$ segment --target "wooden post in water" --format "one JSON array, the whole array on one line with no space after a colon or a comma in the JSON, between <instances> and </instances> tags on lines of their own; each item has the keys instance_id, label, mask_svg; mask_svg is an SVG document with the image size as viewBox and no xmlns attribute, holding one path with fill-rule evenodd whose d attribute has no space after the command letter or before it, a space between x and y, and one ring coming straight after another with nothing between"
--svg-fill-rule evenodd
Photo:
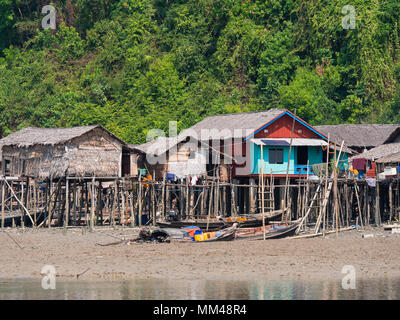
<instances>
[{"instance_id":1,"label":"wooden post in water","mask_svg":"<svg viewBox=\"0 0 400 320\"><path fill-rule=\"evenodd\" d=\"M261 144L261 195L262 199L261 203L262 213L262 217L263 235L263 240L267 239L266 238L265 221L264 202L264 177L263 173L264 169L263 152L263 144ZM286 193L286 188L285 191Z\"/></svg>"},{"instance_id":2,"label":"wooden post in water","mask_svg":"<svg viewBox=\"0 0 400 320\"><path fill-rule=\"evenodd\" d=\"M290 143L289 147L288 162L286 170L286 175L285 184L284 195L282 211L282 222L284 218L284 215L287 221L288 217L287 215L288 210L286 210L287 206L287 202L286 204L287 198L287 191L289 179L288 174L289 176L290 160L292 147L294 130L295 126L296 118L296 110L295 108L292 126ZM286 211L286 216L285 213L285 209Z\"/></svg>"},{"instance_id":3,"label":"wooden post in water","mask_svg":"<svg viewBox=\"0 0 400 320\"><path fill-rule=\"evenodd\" d=\"M209 202L208 213L207 222L207 226L206 230L208 231L209 225L209 221L211 214L212 205L213 191L213 183L214 183L212 180L209 194Z\"/></svg>"},{"instance_id":4,"label":"wooden post in water","mask_svg":"<svg viewBox=\"0 0 400 320\"><path fill-rule=\"evenodd\" d=\"M349 212L350 210L349 205L348 192L348 187L347 174L346 176L346 180L344 186L345 201L346 211L346 226L349 227Z\"/></svg>"},{"instance_id":5,"label":"wooden post in water","mask_svg":"<svg viewBox=\"0 0 400 320\"><path fill-rule=\"evenodd\" d=\"M389 223L393 222L392 221L393 211L393 193L392 180L389 185L389 213L390 211Z\"/></svg>"},{"instance_id":6,"label":"wooden post in water","mask_svg":"<svg viewBox=\"0 0 400 320\"><path fill-rule=\"evenodd\" d=\"M34 224L35 229L37 225L37 206L38 198L36 180L33 180L33 204Z\"/></svg>"},{"instance_id":7,"label":"wooden post in water","mask_svg":"<svg viewBox=\"0 0 400 320\"><path fill-rule=\"evenodd\" d=\"M139 186L138 203L138 222L139 226L142 226L142 193L143 185L141 179L141 174L140 172L139 181Z\"/></svg>"},{"instance_id":8,"label":"wooden post in water","mask_svg":"<svg viewBox=\"0 0 400 320\"><path fill-rule=\"evenodd\" d=\"M124 227L125 221L125 209L126 211L125 204L126 206L125 199L125 192L124 188L125 184L125 180L123 177L122 180L121 185L122 183L121 192L121 196L122 208L120 220L121 220L122 227Z\"/></svg>"},{"instance_id":9,"label":"wooden post in water","mask_svg":"<svg viewBox=\"0 0 400 320\"><path fill-rule=\"evenodd\" d=\"M326 194L328 189L328 185L329 167L329 157L330 139L330 135L328 132L328 140L327 149L327 153L326 157L327 157L326 162L326 166L325 185L325 189L324 193ZM323 221L323 229L322 234L323 232L323 237L325 237L326 225L326 220L327 210L324 208L322 208L323 213L322 211L323 217L322 215Z\"/></svg>"},{"instance_id":10,"label":"wooden post in water","mask_svg":"<svg viewBox=\"0 0 400 320\"><path fill-rule=\"evenodd\" d=\"M25 212L23 208L22 208L24 201L25 197L24 186L23 180L20 184L21 192L21 201L20 205L21 209L21 224L23 230L25 227Z\"/></svg>"},{"instance_id":11,"label":"wooden post in water","mask_svg":"<svg viewBox=\"0 0 400 320\"><path fill-rule=\"evenodd\" d=\"M161 204L162 216L165 221L166 219L165 200L165 196L166 178L166 173L164 173L163 176L163 180L161 194Z\"/></svg>"},{"instance_id":12,"label":"wooden post in water","mask_svg":"<svg viewBox=\"0 0 400 320\"><path fill-rule=\"evenodd\" d=\"M94 229L95 210L95 177L92 178L91 191L91 208L90 225L90 231L92 232Z\"/></svg>"},{"instance_id":13,"label":"wooden post in water","mask_svg":"<svg viewBox=\"0 0 400 320\"><path fill-rule=\"evenodd\" d=\"M190 201L190 186L189 188L190 182L188 178L185 179L186 185L186 207L185 212L186 210L186 216L189 217L190 217L190 209L189 205ZM169 214L169 211L166 213ZM207 229L208 231L208 227L207 225ZM168 205L167 207L169 207Z\"/></svg>"},{"instance_id":14,"label":"wooden post in water","mask_svg":"<svg viewBox=\"0 0 400 320\"><path fill-rule=\"evenodd\" d=\"M375 217L375 222L376 226L380 226L380 190L378 174L377 169L377 165L375 169L376 171L376 200Z\"/></svg>"},{"instance_id":15,"label":"wooden post in water","mask_svg":"<svg viewBox=\"0 0 400 320\"><path fill-rule=\"evenodd\" d=\"M155 194L155 189L156 187L155 180L152 185L151 188L152 194L151 192L152 208L152 225L155 226L156 224L156 211ZM154 177L155 177L154 173L153 176ZM154 180L154 178L152 179Z\"/></svg>"},{"instance_id":16,"label":"wooden post in water","mask_svg":"<svg viewBox=\"0 0 400 320\"><path fill-rule=\"evenodd\" d=\"M1 192L1 214L2 218L1 225L2 230L4 230L5 222L5 188L5 183L4 181L5 177L3 177L3 180L1 186L2 187Z\"/></svg>"},{"instance_id":17,"label":"wooden post in water","mask_svg":"<svg viewBox=\"0 0 400 320\"><path fill-rule=\"evenodd\" d=\"M113 183L114 191L112 197L112 202L110 216L110 222L112 227L115 227L115 212L117 205L118 194L118 190L117 179L115 179Z\"/></svg>"},{"instance_id":18,"label":"wooden post in water","mask_svg":"<svg viewBox=\"0 0 400 320\"><path fill-rule=\"evenodd\" d=\"M237 212L236 202L235 195L235 188L236 188L232 183L231 186L231 208L232 216L236 217L238 215Z\"/></svg>"},{"instance_id":19,"label":"wooden post in water","mask_svg":"<svg viewBox=\"0 0 400 320\"><path fill-rule=\"evenodd\" d=\"M53 207L53 187L54 189L52 178L49 183L49 199L48 216L48 228L51 228L52 213Z\"/></svg>"},{"instance_id":20,"label":"wooden post in water","mask_svg":"<svg viewBox=\"0 0 400 320\"><path fill-rule=\"evenodd\" d=\"M66 177L65 190L65 210L64 225L64 229L66 229L68 225L69 219L69 204L70 206L69 199L69 182L68 177Z\"/></svg>"},{"instance_id":21,"label":"wooden post in water","mask_svg":"<svg viewBox=\"0 0 400 320\"><path fill-rule=\"evenodd\" d=\"M73 185L72 190L73 188L72 193L73 197L72 202L73 210L72 208L73 216L73 225L76 226L77 224L77 204L79 199L78 197L77 184L75 179Z\"/></svg>"},{"instance_id":22,"label":"wooden post in water","mask_svg":"<svg viewBox=\"0 0 400 320\"><path fill-rule=\"evenodd\" d=\"M338 237L338 194L337 175L337 166L335 166L333 175L334 181L334 205L335 219L336 237ZM335 142L334 153L334 157L335 165L339 160L341 158L337 159L336 150L336 144Z\"/></svg>"}]
</instances>

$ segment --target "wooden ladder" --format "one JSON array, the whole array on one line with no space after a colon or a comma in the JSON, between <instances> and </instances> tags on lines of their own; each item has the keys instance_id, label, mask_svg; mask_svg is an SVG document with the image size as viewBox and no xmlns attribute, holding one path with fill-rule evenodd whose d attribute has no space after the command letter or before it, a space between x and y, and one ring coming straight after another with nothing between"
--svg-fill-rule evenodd
<instances>
[{"instance_id":1,"label":"wooden ladder","mask_svg":"<svg viewBox=\"0 0 400 320\"><path fill-rule=\"evenodd\" d=\"M307 210L304 216L300 222L298 227L296 231L296 233L297 235L300 231L301 227L308 216L311 212L314 207L315 209L315 206L313 206L314 203L317 199L318 195L320 195L321 188L321 184L319 184L314 194L314 195L309 204L307 207Z\"/></svg>"},{"instance_id":2,"label":"wooden ladder","mask_svg":"<svg viewBox=\"0 0 400 320\"><path fill-rule=\"evenodd\" d=\"M326 190L324 198L323 197L322 209L320 212L319 217L318 217L315 229L315 233L318 233L322 220L323 215L324 216L328 202L332 188L333 184L333 181L329 181L328 184L327 190Z\"/></svg>"},{"instance_id":3,"label":"wooden ladder","mask_svg":"<svg viewBox=\"0 0 400 320\"><path fill-rule=\"evenodd\" d=\"M273 182L273 178L272 176L270 183L268 183L268 179L266 185L264 182L264 209L267 211L273 211L275 208L275 203ZM261 212L262 204L262 189L260 180L259 179L258 190L258 207Z\"/></svg>"},{"instance_id":4,"label":"wooden ladder","mask_svg":"<svg viewBox=\"0 0 400 320\"><path fill-rule=\"evenodd\" d=\"M328 184L324 197L318 199L318 195L320 195L322 191L321 188L321 184L318 185L317 189L314 194L313 198L311 200L305 215L304 216L300 222L296 232L297 235L300 231L300 229L303 224L305 220L314 208L320 208L320 213L318 217L315 229L315 233L318 233L322 219L323 216L326 210L331 190L332 190L333 182L329 180ZM316 200L323 200L322 204L321 206L317 205L315 206L313 205Z\"/></svg>"}]
</instances>

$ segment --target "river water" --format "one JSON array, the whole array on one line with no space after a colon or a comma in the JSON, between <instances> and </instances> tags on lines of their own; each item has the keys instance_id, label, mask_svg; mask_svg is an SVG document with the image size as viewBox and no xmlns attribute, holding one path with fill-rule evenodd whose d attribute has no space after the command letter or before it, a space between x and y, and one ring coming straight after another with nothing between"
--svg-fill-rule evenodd
<instances>
[{"instance_id":1,"label":"river water","mask_svg":"<svg viewBox=\"0 0 400 320\"><path fill-rule=\"evenodd\" d=\"M384 278L380 280L361 280L356 282L356 289L343 289L340 281L298 281L290 280L268 281L249 281L173 280L157 280L101 281L61 280L57 279L55 289L42 289L41 280L24 279L12 280L0 279L0 300L17 299L74 300L78 299L93 300L111 299L122 300L130 299L139 300L149 300L158 299L162 300L187 299L201 300L206 299L217 299L228 300L232 299L247 300L272 300L276 299L291 300L299 300L310 299L314 300L337 299L400 299L400 279L396 280Z\"/></svg>"}]
</instances>

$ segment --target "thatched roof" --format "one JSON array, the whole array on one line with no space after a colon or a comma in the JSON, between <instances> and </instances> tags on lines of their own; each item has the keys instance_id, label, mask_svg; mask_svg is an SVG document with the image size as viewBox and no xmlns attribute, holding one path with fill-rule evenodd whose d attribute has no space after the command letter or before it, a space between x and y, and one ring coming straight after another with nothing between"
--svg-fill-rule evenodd
<instances>
[{"instance_id":1,"label":"thatched roof","mask_svg":"<svg viewBox=\"0 0 400 320\"><path fill-rule=\"evenodd\" d=\"M129 147L133 150L137 150L145 154L150 153L157 156L161 155L178 144L180 142L184 140L184 138L182 137L170 137L172 138L164 137L158 137L153 140L147 142L143 144L129 145Z\"/></svg>"},{"instance_id":2,"label":"thatched roof","mask_svg":"<svg viewBox=\"0 0 400 320\"><path fill-rule=\"evenodd\" d=\"M363 158L374 161L383 157L389 156L390 155L394 153L400 152L400 143L390 143L388 144L384 144L374 148L366 152L357 155L352 158L352 159Z\"/></svg>"},{"instance_id":3,"label":"thatched roof","mask_svg":"<svg viewBox=\"0 0 400 320\"><path fill-rule=\"evenodd\" d=\"M183 134L179 134L178 136L174 137L159 137L146 143L139 145L129 145L130 149L135 151L135 150L145 154L149 154L157 156L160 156L174 148L181 143L188 143L187 147L190 148L190 147L197 148L197 143L206 148L210 148L211 153L221 154L228 158L233 159L231 156L213 148L206 143L198 140L192 137L189 137Z\"/></svg>"},{"instance_id":4,"label":"thatched roof","mask_svg":"<svg viewBox=\"0 0 400 320\"><path fill-rule=\"evenodd\" d=\"M229 134L223 136L226 139L232 138L238 132L234 132L235 129L243 129L242 132L234 137L243 138L246 134L246 130L250 130L253 131L264 124L273 119L285 111L282 109L272 109L267 111L226 114L211 116L206 118L189 128L184 130L176 137L157 137L156 139L140 145L130 145L131 148L138 150L144 153L151 153L157 155L161 155L179 143L183 141L188 137L192 137L199 141L203 140L207 141L210 139L202 139L202 130L206 129L211 130L215 129L218 130L228 129L227 133Z\"/></svg>"},{"instance_id":5,"label":"thatched roof","mask_svg":"<svg viewBox=\"0 0 400 320\"><path fill-rule=\"evenodd\" d=\"M211 116L204 119L193 126L184 130L176 137L171 138L161 137L146 143L139 145L129 145L130 149L145 153L151 153L157 155L161 155L188 137L193 137L201 143L208 143L209 140L214 140L238 138L242 139L246 137L251 133L279 116L288 110L284 109L279 109L276 108L265 111L249 112L217 115ZM219 136L205 137L201 135L203 130L212 132L213 129L223 133L223 137ZM343 151L350 154L354 154L356 152L345 145ZM341 140L336 142L339 148Z\"/></svg>"},{"instance_id":6,"label":"thatched roof","mask_svg":"<svg viewBox=\"0 0 400 320\"><path fill-rule=\"evenodd\" d=\"M341 124L339 125L327 125L315 126L315 128L326 135L330 134L330 139L337 143L341 143L341 141L345 141L345 145L351 148L362 147L360 148L376 147L385 143L391 142L396 136L400 134L400 124Z\"/></svg>"},{"instance_id":7,"label":"thatched roof","mask_svg":"<svg viewBox=\"0 0 400 320\"><path fill-rule=\"evenodd\" d=\"M55 145L62 144L89 132L97 128L104 130L108 134L117 140L123 145L127 144L103 127L98 125L93 125L91 126L85 126L65 128L46 128L28 127L11 134L0 140L0 156L1 158L2 147L6 146L29 147L35 145Z\"/></svg>"},{"instance_id":8,"label":"thatched roof","mask_svg":"<svg viewBox=\"0 0 400 320\"><path fill-rule=\"evenodd\" d=\"M385 156L381 158L376 161L378 163L400 163L400 152L395 152L397 153L393 153L387 156Z\"/></svg>"},{"instance_id":9,"label":"thatched roof","mask_svg":"<svg viewBox=\"0 0 400 320\"><path fill-rule=\"evenodd\" d=\"M204 119L188 129L182 131L181 135L188 135L192 136L194 131L198 139L202 139L202 130L222 130L226 129L226 136L225 133L223 139L243 138L253 131L267 123L286 111L285 109L275 109L277 108L265 111L224 114L211 116ZM221 137L217 137L218 141Z\"/></svg>"}]
</instances>

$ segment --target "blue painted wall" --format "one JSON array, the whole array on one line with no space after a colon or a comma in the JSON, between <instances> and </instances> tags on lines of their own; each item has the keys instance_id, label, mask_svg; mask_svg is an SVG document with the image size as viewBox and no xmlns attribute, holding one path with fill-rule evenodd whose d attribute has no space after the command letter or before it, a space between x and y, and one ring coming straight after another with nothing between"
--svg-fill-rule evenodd
<instances>
[{"instance_id":1,"label":"blue painted wall","mask_svg":"<svg viewBox=\"0 0 400 320\"><path fill-rule=\"evenodd\" d=\"M287 164L289 153L289 146L282 147L268 146L263 146L263 154L264 164L263 173L267 175L271 173L275 175L282 175L286 174L287 167L288 163ZM261 171L261 146L252 143L251 150L251 155L252 163L251 174L259 174ZM310 165L320 163L322 163L323 155L323 149L319 146L308 146L308 159ZM300 173L296 169L299 167L303 168L302 173L306 173L306 165L302 166L298 166L297 155L297 147L292 147L291 155L290 159L289 174L291 175ZM269 148L278 149L283 149L283 164L273 164L269 163Z\"/></svg>"}]
</instances>

